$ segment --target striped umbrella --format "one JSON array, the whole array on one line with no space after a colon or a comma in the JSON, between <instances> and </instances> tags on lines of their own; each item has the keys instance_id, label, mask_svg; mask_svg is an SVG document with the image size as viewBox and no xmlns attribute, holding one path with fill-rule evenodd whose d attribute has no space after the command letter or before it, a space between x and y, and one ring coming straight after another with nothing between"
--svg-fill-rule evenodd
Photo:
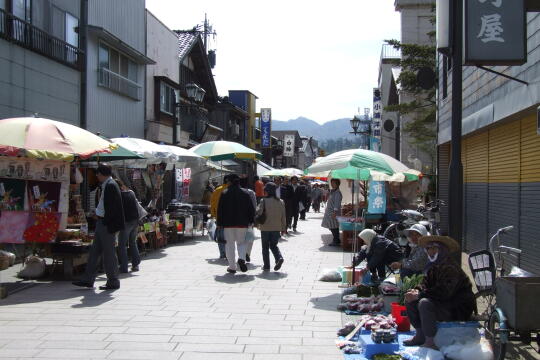
<instances>
[{"instance_id":1,"label":"striped umbrella","mask_svg":"<svg viewBox=\"0 0 540 360\"><path fill-rule=\"evenodd\" d=\"M52 160L72 161L75 156L85 159L97 153L109 153L118 146L90 132L75 126L65 123L43 118L31 117L0 119L0 154L10 156L21 156Z\"/></svg>"},{"instance_id":2,"label":"striped umbrella","mask_svg":"<svg viewBox=\"0 0 540 360\"><path fill-rule=\"evenodd\" d=\"M418 180L421 173L416 170L410 169L405 165L397 160L385 154L363 149L352 149L350 150L345 150L331 154L319 160L314 164L305 170L305 174L313 176L329 176L333 178L343 179L366 180L402 182Z\"/></svg>"},{"instance_id":3,"label":"striped umbrella","mask_svg":"<svg viewBox=\"0 0 540 360\"><path fill-rule=\"evenodd\" d=\"M235 142L223 141L212 141L203 143L191 148L192 151L201 156L214 161L234 159L258 159L262 158L262 154L243 145Z\"/></svg>"}]
</instances>

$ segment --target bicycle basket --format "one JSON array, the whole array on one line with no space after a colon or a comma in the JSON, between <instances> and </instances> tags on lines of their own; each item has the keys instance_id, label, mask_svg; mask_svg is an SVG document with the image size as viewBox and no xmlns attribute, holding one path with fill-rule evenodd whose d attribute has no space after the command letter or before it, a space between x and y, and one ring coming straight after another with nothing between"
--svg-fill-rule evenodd
<instances>
[{"instance_id":1,"label":"bicycle basket","mask_svg":"<svg viewBox=\"0 0 540 360\"><path fill-rule=\"evenodd\" d=\"M479 292L492 291L494 288L494 284L496 275L496 271L494 259L492 254L487 250L483 250L471 253L468 258L469 266L477 288Z\"/></svg>"}]
</instances>

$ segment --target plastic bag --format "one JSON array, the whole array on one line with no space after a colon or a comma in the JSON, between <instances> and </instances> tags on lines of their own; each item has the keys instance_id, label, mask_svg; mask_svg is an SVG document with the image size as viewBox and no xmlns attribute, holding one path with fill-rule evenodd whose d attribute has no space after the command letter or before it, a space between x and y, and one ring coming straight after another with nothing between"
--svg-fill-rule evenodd
<instances>
[{"instance_id":1,"label":"plastic bag","mask_svg":"<svg viewBox=\"0 0 540 360\"><path fill-rule=\"evenodd\" d=\"M435 336L434 341L437 347L441 349L446 346L455 345L462 345L470 343L478 343L481 337L478 328L474 327L466 326L452 326L450 327L439 327Z\"/></svg>"},{"instance_id":2,"label":"plastic bag","mask_svg":"<svg viewBox=\"0 0 540 360\"><path fill-rule=\"evenodd\" d=\"M428 348L422 347L411 347L397 353L402 356L406 360L445 360L443 353L439 351Z\"/></svg>"},{"instance_id":3,"label":"plastic bag","mask_svg":"<svg viewBox=\"0 0 540 360\"><path fill-rule=\"evenodd\" d=\"M342 278L341 279L341 275L337 270L333 269L323 269L318 279L319 281L330 282L340 282Z\"/></svg>"},{"instance_id":4,"label":"plastic bag","mask_svg":"<svg viewBox=\"0 0 540 360\"><path fill-rule=\"evenodd\" d=\"M45 273L46 264L44 259L40 258L36 256L30 256L26 258L24 268L16 275L20 278L29 279L33 279L42 277Z\"/></svg>"},{"instance_id":5,"label":"plastic bag","mask_svg":"<svg viewBox=\"0 0 540 360\"><path fill-rule=\"evenodd\" d=\"M492 349L489 343L486 339L482 338L479 342L474 342L463 345L464 344L456 344L448 346L441 348L441 351L447 358L455 360L468 360L472 359L477 360L493 360L494 356Z\"/></svg>"},{"instance_id":6,"label":"plastic bag","mask_svg":"<svg viewBox=\"0 0 540 360\"><path fill-rule=\"evenodd\" d=\"M16 258L15 254L12 253L7 251L1 250L0 251L0 257L4 257L8 258L9 263L9 267L10 266L14 265Z\"/></svg>"}]
</instances>

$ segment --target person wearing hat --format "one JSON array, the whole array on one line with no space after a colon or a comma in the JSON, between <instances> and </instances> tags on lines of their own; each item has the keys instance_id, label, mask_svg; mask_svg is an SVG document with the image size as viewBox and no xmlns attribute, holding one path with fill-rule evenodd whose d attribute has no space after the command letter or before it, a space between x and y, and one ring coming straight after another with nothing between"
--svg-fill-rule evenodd
<instances>
[{"instance_id":1,"label":"person wearing hat","mask_svg":"<svg viewBox=\"0 0 540 360\"><path fill-rule=\"evenodd\" d=\"M419 288L408 291L405 295L405 304L410 321L416 330L415 336L403 343L407 346L420 346L437 349L434 340L437 330L437 321L468 321L476 308L476 303L472 289L472 284L469 278L457 263L452 258L450 254L459 250L459 244L453 239L446 236L424 236L419 239L419 245L427 252L428 262L424 270L425 276Z\"/></svg>"},{"instance_id":2,"label":"person wearing hat","mask_svg":"<svg viewBox=\"0 0 540 360\"><path fill-rule=\"evenodd\" d=\"M399 245L384 237L379 235L373 229L364 229L359 235L365 245L362 246L360 251L354 258L354 266L358 265L365 259L367 259L367 268L372 274L372 278L375 282L378 279L382 281L386 275L386 267L393 263L401 260L403 256Z\"/></svg>"},{"instance_id":3,"label":"person wearing hat","mask_svg":"<svg viewBox=\"0 0 540 360\"><path fill-rule=\"evenodd\" d=\"M389 265L394 270L400 269L400 276L403 278L417 274L421 274L423 271L428 261L427 255L423 248L418 246L418 242L421 237L429 234L425 226L418 224L414 224L408 229L404 230L404 233L409 241L408 246L410 250L406 258L405 258L400 262L395 262Z\"/></svg>"},{"instance_id":4,"label":"person wearing hat","mask_svg":"<svg viewBox=\"0 0 540 360\"><path fill-rule=\"evenodd\" d=\"M267 196L261 200L258 206L256 214L260 216L263 212L266 216L264 222L258 225L261 231L261 239L263 263L263 271L270 271L270 263L269 250L273 254L275 262L274 271L278 271L281 267L284 261L281 253L278 247L278 242L281 236L287 230L286 211L283 200L278 198L276 192L277 184L270 182L265 185L264 190Z\"/></svg>"}]
</instances>

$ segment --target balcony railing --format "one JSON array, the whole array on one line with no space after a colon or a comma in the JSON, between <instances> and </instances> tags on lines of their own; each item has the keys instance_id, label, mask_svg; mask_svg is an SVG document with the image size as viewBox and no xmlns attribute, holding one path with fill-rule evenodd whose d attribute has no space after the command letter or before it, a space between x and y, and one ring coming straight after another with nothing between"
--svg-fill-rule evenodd
<instances>
[{"instance_id":1,"label":"balcony railing","mask_svg":"<svg viewBox=\"0 0 540 360\"><path fill-rule=\"evenodd\" d=\"M401 57L401 51L395 48L392 45L388 44L384 44L382 45L381 56L381 60L384 59L400 59Z\"/></svg>"},{"instance_id":2,"label":"balcony railing","mask_svg":"<svg viewBox=\"0 0 540 360\"><path fill-rule=\"evenodd\" d=\"M78 70L81 68L81 57L84 55L80 49L60 39L55 37L23 20L16 17L12 14L0 9L0 37L35 52Z\"/></svg>"},{"instance_id":3,"label":"balcony railing","mask_svg":"<svg viewBox=\"0 0 540 360\"><path fill-rule=\"evenodd\" d=\"M131 98L140 102L141 98L141 86L135 82L105 68L102 67L98 69L98 84L111 90Z\"/></svg>"}]
</instances>

